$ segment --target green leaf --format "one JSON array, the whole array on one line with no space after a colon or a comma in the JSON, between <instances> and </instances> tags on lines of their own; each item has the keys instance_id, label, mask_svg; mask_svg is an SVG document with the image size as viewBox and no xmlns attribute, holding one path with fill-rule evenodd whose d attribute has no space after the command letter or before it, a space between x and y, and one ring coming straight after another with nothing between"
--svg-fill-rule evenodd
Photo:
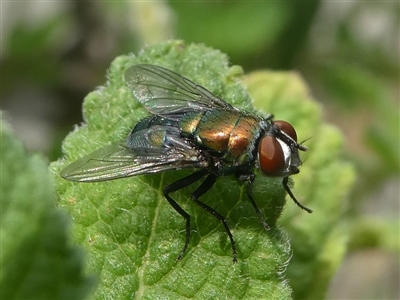
<instances>
[{"instance_id":1,"label":"green leaf","mask_svg":"<svg viewBox=\"0 0 400 300\"><path fill-rule=\"evenodd\" d=\"M296 183L292 191L302 203L313 209L313 214L309 215L302 212L294 205L288 205L279 221L288 233L293 251L293 256L288 268L287 276L293 289L293 298L298 299L323 299L330 280L335 273L341 262L346 251L346 243L350 234L342 227L343 218L350 189L355 180L355 172L353 166L341 158L341 152L343 148L343 136L331 125L323 124L320 107L310 98L308 88L296 72L253 72L245 79L251 96L255 99L254 105L262 110L273 112L278 119L284 119L290 122L295 127L299 134L299 141L304 140L309 150L306 154L302 156L303 162L300 174L292 177Z\"/></svg>"},{"instance_id":2,"label":"green leaf","mask_svg":"<svg viewBox=\"0 0 400 300\"><path fill-rule=\"evenodd\" d=\"M60 196L60 205L70 212L74 220L73 232L75 241L86 248L88 259L87 272L98 274L100 283L95 298L126 298L134 296L139 299L181 299L185 298L206 299L213 298L226 299L285 299L290 298L291 290L285 278L285 270L292 254L287 236L276 222L282 211L285 201L285 194L280 179L257 176L254 188L255 200L263 211L272 230L268 232L262 227L244 192L244 187L232 178L219 178L216 185L200 199L227 218L238 248L238 264L232 264L232 253L229 240L223 227L216 218L203 210L190 200L190 194L196 186L187 188L171 195L191 216L191 240L187 251L182 261L175 260L183 247L185 236L185 220L168 204L162 193L163 187L187 175L189 171L175 171L152 175L140 176L100 183L74 183L63 180L57 176L57 190ZM123 80L124 73L132 64L145 63L160 65L184 75L239 108L254 111L248 94L241 80L243 70L237 66L229 67L227 55L201 45L186 45L178 40L145 48L138 56L120 56L113 62L109 71L107 84L86 96L83 108L85 122L65 139L63 147L67 159L51 164L55 175L69 163L108 143L122 143L135 124L148 113L132 95ZM318 105L303 94L285 90L285 86L272 81L255 83L255 87L271 84L271 95L281 94L282 98L264 107L265 112L274 112L279 119L288 119L297 129L301 139L307 138L321 122ZM319 151L312 160L305 178L310 182L313 168L319 170L337 157L329 157L327 150L332 145L324 139L325 144L319 145L321 135L307 143ZM307 204L319 205L313 193L317 189L313 187L307 191L294 189L298 199L307 199ZM305 220L310 216L290 203L290 215L296 214L298 220ZM251 94L258 102L271 96L260 91L259 95ZM324 218L318 215L313 222L324 222ZM337 131L326 133L332 136L338 140ZM311 235L312 240L313 231L303 231L303 236ZM297 80L298 88L305 90L304 84ZM337 183L327 180L332 190ZM341 147L337 144L333 151ZM271 73L271 80L276 76ZM248 84L254 83L250 78Z\"/></svg>"},{"instance_id":3,"label":"green leaf","mask_svg":"<svg viewBox=\"0 0 400 300\"><path fill-rule=\"evenodd\" d=\"M88 293L93 284L93 280L83 276L83 261L82 252L68 244L68 220L65 214L54 207L54 193L46 164L40 156L28 157L22 145L13 135L8 125L1 123L1 150L0 154L1 176L1 233L0 279L0 299L81 299Z\"/></svg>"}]
</instances>

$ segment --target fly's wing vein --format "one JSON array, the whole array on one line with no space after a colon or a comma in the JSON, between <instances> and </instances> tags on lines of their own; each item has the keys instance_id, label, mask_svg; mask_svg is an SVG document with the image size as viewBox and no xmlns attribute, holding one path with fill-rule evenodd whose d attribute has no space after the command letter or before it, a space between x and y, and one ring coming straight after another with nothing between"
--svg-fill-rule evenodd
<instances>
[{"instance_id":1,"label":"fly's wing vein","mask_svg":"<svg viewBox=\"0 0 400 300\"><path fill-rule=\"evenodd\" d=\"M191 111L199 111L210 110L214 108L233 110L236 109L220 98L214 95L209 91L203 87L184 77L170 70L154 65L141 64L130 67L125 74L125 80L134 95L151 113L164 116L185 113Z\"/></svg>"},{"instance_id":2,"label":"fly's wing vein","mask_svg":"<svg viewBox=\"0 0 400 300\"><path fill-rule=\"evenodd\" d=\"M60 175L67 180L85 182L92 182L103 181L139 175L186 168L197 168L204 167L206 162L202 158L199 150L191 147L184 140L176 135L176 131L169 131L168 128L159 127L146 129L150 134L162 129L165 136L162 144L156 145L146 138L148 135L143 134L143 131L139 131L130 138L133 139L141 139L140 146L135 148L119 145L109 145L96 150L88 155L81 158L69 165L61 171Z\"/></svg>"}]
</instances>

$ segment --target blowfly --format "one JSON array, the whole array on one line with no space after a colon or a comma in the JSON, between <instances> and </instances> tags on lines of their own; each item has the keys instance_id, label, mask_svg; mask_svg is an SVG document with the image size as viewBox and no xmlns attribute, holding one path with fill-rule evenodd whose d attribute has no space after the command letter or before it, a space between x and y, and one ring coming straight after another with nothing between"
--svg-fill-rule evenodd
<instances>
[{"instance_id":1,"label":"blowfly","mask_svg":"<svg viewBox=\"0 0 400 300\"><path fill-rule=\"evenodd\" d=\"M151 114L139 122L129 134L125 145L109 145L99 149L69 165L60 172L64 179L81 182L97 182L145 174L150 174L168 170L194 169L192 174L168 185L162 190L167 201L186 220L186 230L185 243L178 257L182 258L188 246L190 237L190 215L169 195L198 181L203 180L196 190L191 194L191 198L195 203L218 219L223 225L230 240L233 254L233 261L237 262L237 253L234 239L225 218L211 207L199 200L202 195L212 188L218 177L232 175L239 181L247 184L246 194L265 229L270 229L251 194L253 184L255 177L254 170L258 169L266 176L281 177L284 188L294 202L309 213L313 212L298 202L288 186L288 176L299 173L300 160L298 150L307 151L306 147L297 141L297 134L292 125L285 121L273 119L272 114L264 118L235 108L203 87L176 73L156 65L141 64L130 67L125 74L125 80L132 93Z\"/></svg>"}]
</instances>

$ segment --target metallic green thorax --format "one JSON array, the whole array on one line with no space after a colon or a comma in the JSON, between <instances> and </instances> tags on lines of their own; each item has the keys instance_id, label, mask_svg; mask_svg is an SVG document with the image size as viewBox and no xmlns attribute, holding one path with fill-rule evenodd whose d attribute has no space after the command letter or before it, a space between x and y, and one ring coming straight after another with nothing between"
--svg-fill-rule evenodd
<instances>
[{"instance_id":1,"label":"metallic green thorax","mask_svg":"<svg viewBox=\"0 0 400 300\"><path fill-rule=\"evenodd\" d=\"M202 148L213 151L221 157L226 162L237 166L242 165L254 160L254 151L256 142L260 135L260 121L257 117L245 114L239 111L231 111L215 109L211 111L195 112L188 113L183 116L179 123L182 135L192 139Z\"/></svg>"},{"instance_id":2,"label":"metallic green thorax","mask_svg":"<svg viewBox=\"0 0 400 300\"><path fill-rule=\"evenodd\" d=\"M181 136L187 139L191 144L215 157L219 157L224 163L223 169L227 171L232 168L243 166L247 168L255 161L256 144L261 134L260 118L238 111L229 111L221 109L215 109L210 111L189 112L182 115L177 119L173 120L159 116L151 116L143 120L136 125L128 139L128 146L134 149L140 147L132 137L138 135L140 131L146 128L151 128L155 129L151 131L146 131L147 139L154 147L158 147L162 144L166 142L164 138L167 133L168 128L173 128Z\"/></svg>"}]
</instances>

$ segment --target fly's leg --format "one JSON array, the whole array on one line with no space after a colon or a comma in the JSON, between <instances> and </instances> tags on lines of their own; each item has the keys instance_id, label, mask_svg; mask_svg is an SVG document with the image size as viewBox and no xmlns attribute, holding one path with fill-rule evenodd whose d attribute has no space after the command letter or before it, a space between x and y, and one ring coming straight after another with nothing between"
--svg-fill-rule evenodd
<instances>
[{"instance_id":1,"label":"fly's leg","mask_svg":"<svg viewBox=\"0 0 400 300\"><path fill-rule=\"evenodd\" d=\"M255 176L254 174L251 174L245 177L248 183L246 192L247 196L249 199L254 208L261 223L268 232L270 229L270 227L265 220L261 211L258 207L252 195L252 189Z\"/></svg>"},{"instance_id":2,"label":"fly's leg","mask_svg":"<svg viewBox=\"0 0 400 300\"><path fill-rule=\"evenodd\" d=\"M232 249L233 257L233 262L236 263L237 261L237 253L235 241L234 242L233 236L228 226L225 218L211 207L205 204L198 199L200 197L210 189L214 184L216 180L216 176L212 174L210 174L197 189L193 192L191 196L192 200L202 208L208 212L216 217L223 225L229 237Z\"/></svg>"},{"instance_id":3,"label":"fly's leg","mask_svg":"<svg viewBox=\"0 0 400 300\"><path fill-rule=\"evenodd\" d=\"M312 210L304 206L299 202L297 200L291 191L288 185L288 177L284 177L282 183L284 188L294 202L301 208L309 213L312 213Z\"/></svg>"},{"instance_id":4,"label":"fly's leg","mask_svg":"<svg viewBox=\"0 0 400 300\"><path fill-rule=\"evenodd\" d=\"M207 170L201 170L194 173L177 181L166 186L163 190L164 196L172 207L186 220L186 234L185 243L183 248L177 259L181 260L188 246L190 238L190 215L185 211L181 207L176 201L169 196L169 193L175 192L188 186L201 179L208 173Z\"/></svg>"}]
</instances>

